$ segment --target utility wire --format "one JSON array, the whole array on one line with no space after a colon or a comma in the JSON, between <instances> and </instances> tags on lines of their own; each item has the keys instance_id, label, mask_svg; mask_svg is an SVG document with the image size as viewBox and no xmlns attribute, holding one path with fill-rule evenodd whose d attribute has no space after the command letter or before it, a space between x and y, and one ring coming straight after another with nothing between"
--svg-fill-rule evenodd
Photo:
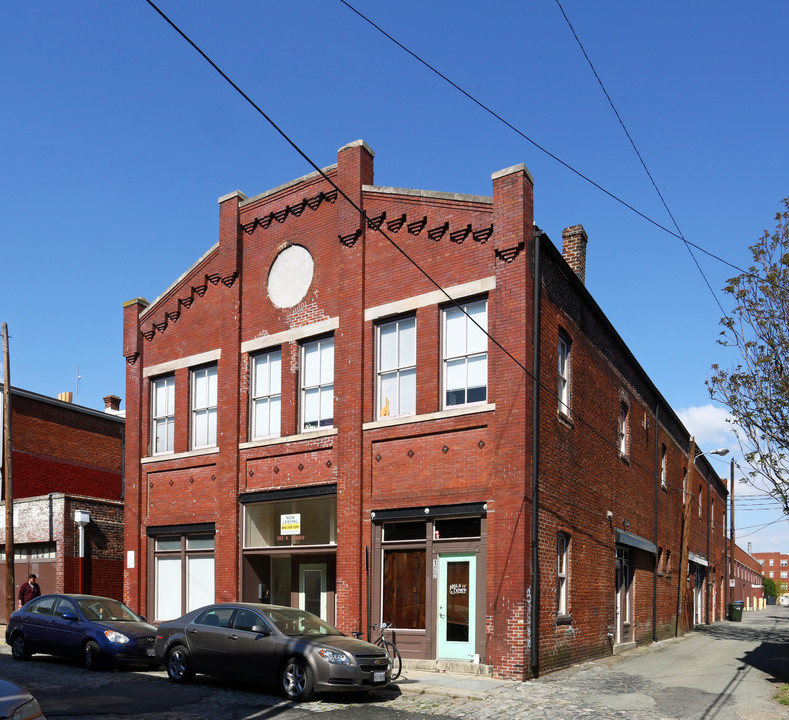
<instances>
[{"instance_id":1,"label":"utility wire","mask_svg":"<svg viewBox=\"0 0 789 720\"><path fill-rule=\"evenodd\" d=\"M270 116L261 109L227 74L162 11L155 4L152 0L145 1L196 51L207 61L216 72L258 112L297 153L359 213L362 220L370 225L370 219L362 208L339 187L273 120ZM508 357L532 380L537 384L538 389L548 393L549 397L555 398L553 387L549 387L536 377L495 338L464 311L462 307L413 259L386 233L381 225L377 229L389 243L452 303L458 308ZM619 450L617 443L611 440L580 415L574 415L575 420L585 427L606 446ZM651 478L656 476L655 470L644 466L631 456L631 467L638 468Z\"/></svg>"},{"instance_id":2,"label":"utility wire","mask_svg":"<svg viewBox=\"0 0 789 720\"><path fill-rule=\"evenodd\" d=\"M723 316L727 315L707 278L686 238L680 229L676 220L654 179L620 115L577 33L567 15L560 1L555 0L574 37L580 48L623 130L641 164L651 183L673 223L678 235L682 240L692 259L720 310Z\"/></svg>"},{"instance_id":3,"label":"utility wire","mask_svg":"<svg viewBox=\"0 0 789 720\"><path fill-rule=\"evenodd\" d=\"M693 248L741 274L760 279L758 275L742 268L682 236L682 234L674 231L646 215L627 202L572 166L538 143L509 121L467 91L439 70L410 49L352 5L346 0L338 0L345 6L413 58L450 85L472 102L545 154L582 179L587 182L649 223L678 239L684 242L688 249ZM717 304L725 316L727 315L715 296ZM707 281L710 291L715 295Z\"/></svg>"}]
</instances>

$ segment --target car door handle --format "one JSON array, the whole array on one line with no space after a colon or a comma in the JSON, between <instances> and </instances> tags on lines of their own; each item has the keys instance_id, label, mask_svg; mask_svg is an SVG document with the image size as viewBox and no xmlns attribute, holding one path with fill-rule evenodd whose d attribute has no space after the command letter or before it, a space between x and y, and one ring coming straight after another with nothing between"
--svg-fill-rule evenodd
<instances>
[{"instance_id":1,"label":"car door handle","mask_svg":"<svg viewBox=\"0 0 789 720\"><path fill-rule=\"evenodd\" d=\"M197 633L197 629L193 628L191 628L187 631L191 634L195 634Z\"/></svg>"},{"instance_id":2,"label":"car door handle","mask_svg":"<svg viewBox=\"0 0 789 720\"><path fill-rule=\"evenodd\" d=\"M233 634L228 636L228 639L232 640L236 640L238 639L238 635L237 634Z\"/></svg>"}]
</instances>

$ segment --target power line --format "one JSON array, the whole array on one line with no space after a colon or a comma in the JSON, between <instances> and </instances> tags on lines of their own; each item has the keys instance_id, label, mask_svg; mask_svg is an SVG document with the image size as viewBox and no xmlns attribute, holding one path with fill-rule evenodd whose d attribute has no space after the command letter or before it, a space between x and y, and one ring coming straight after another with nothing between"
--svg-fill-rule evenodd
<instances>
[{"instance_id":1,"label":"power line","mask_svg":"<svg viewBox=\"0 0 789 720\"><path fill-rule=\"evenodd\" d=\"M352 5L346 0L339 0L341 3L397 46L454 88L473 103L503 124L543 153L603 193L633 212L644 220L683 242L689 250L693 248L741 274L759 279L759 276L731 262L693 242L648 216L571 165L544 147L498 113L470 93L401 42ZM708 281L707 284L723 314L728 315L721 306ZM695 256L694 261L701 271ZM766 280L770 284L776 284Z\"/></svg>"},{"instance_id":2,"label":"power line","mask_svg":"<svg viewBox=\"0 0 789 720\"><path fill-rule=\"evenodd\" d=\"M718 298L686 239L652 175L611 98L587 52L566 13L560 1L555 0L573 35L590 67L622 128L642 166L677 231L678 235L682 240L692 259L719 308L724 316L727 314L723 308Z\"/></svg>"}]
</instances>

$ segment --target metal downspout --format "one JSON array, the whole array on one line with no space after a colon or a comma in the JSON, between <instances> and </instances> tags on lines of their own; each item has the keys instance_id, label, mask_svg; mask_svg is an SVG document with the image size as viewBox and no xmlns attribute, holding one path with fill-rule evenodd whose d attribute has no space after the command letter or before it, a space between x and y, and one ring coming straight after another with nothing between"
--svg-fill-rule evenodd
<instances>
[{"instance_id":1,"label":"metal downspout","mask_svg":"<svg viewBox=\"0 0 789 720\"><path fill-rule=\"evenodd\" d=\"M531 642L530 663L533 676L537 677L539 673L539 546L538 538L539 524L539 453L540 341L541 313L540 296L540 257L541 235L536 233L534 243L534 277L533 322L532 413L532 476L531 559L531 622L530 636Z\"/></svg>"},{"instance_id":2,"label":"metal downspout","mask_svg":"<svg viewBox=\"0 0 789 720\"><path fill-rule=\"evenodd\" d=\"M654 543L656 548L659 548L658 539L658 508L659 488L662 478L659 478L661 470L659 448L659 401L656 401L655 412L655 467L654 490ZM653 571L653 588L652 615L653 643L658 641L656 624L657 620L657 588L658 556L656 556Z\"/></svg>"}]
</instances>

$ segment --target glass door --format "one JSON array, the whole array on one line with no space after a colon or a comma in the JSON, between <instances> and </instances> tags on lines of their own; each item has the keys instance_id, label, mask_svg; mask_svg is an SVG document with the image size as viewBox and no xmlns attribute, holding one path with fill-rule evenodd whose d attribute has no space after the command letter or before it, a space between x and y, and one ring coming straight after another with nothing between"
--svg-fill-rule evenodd
<instances>
[{"instance_id":1,"label":"glass door","mask_svg":"<svg viewBox=\"0 0 789 720\"><path fill-rule=\"evenodd\" d=\"M327 621L327 596L326 587L327 565L323 563L304 563L299 565L299 608L312 613Z\"/></svg>"},{"instance_id":2,"label":"glass door","mask_svg":"<svg viewBox=\"0 0 789 720\"><path fill-rule=\"evenodd\" d=\"M438 595L438 658L472 660L475 653L476 587L476 554L445 554L439 556Z\"/></svg>"}]
</instances>

